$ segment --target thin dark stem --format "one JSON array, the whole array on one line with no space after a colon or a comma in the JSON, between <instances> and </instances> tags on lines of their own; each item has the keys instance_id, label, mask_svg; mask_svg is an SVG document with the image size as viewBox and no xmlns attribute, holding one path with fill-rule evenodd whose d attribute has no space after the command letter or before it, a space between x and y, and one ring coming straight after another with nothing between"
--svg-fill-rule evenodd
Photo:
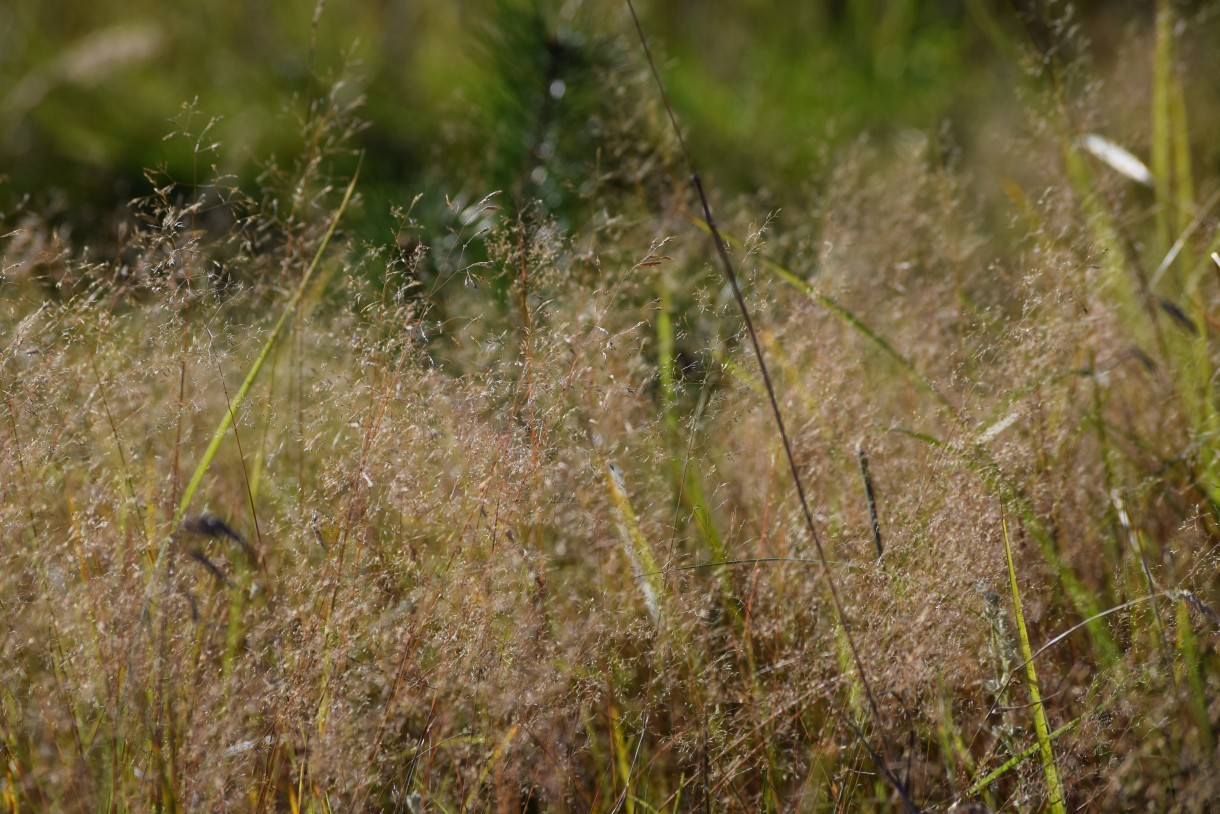
<instances>
[{"instance_id":1,"label":"thin dark stem","mask_svg":"<svg viewBox=\"0 0 1220 814\"><path fill-rule=\"evenodd\" d=\"M632 0L626 0L651 71L689 171L691 180L699 197L706 222L726 277L730 285L756 358L796 490L807 530L815 545L829 591L881 739L883 754L879 754L870 747L859 728L849 722L850 727L869 753L879 771L898 793L906 811L919 811L908 794L904 783L888 769L887 760L890 751L879 709L861 657L850 628L849 621L813 518L769 371L728 251L716 224L709 201L678 123Z\"/></svg>"},{"instance_id":2,"label":"thin dark stem","mask_svg":"<svg viewBox=\"0 0 1220 814\"><path fill-rule=\"evenodd\" d=\"M857 446L857 457L864 487L872 534L878 560L882 559L884 552L874 487L870 472L868 458L862 444Z\"/></svg>"}]
</instances>

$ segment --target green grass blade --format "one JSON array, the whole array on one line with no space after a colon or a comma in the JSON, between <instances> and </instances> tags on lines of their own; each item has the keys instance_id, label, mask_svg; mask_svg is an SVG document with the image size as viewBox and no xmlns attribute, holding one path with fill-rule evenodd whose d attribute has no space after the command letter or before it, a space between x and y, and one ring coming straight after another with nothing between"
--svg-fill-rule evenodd
<instances>
[{"instance_id":1,"label":"green grass blade","mask_svg":"<svg viewBox=\"0 0 1220 814\"><path fill-rule=\"evenodd\" d=\"M631 778L632 770L630 752L624 730L621 724L621 713L612 703L610 709L610 725L614 755L614 766L619 782L619 800L627 814L634 814L634 797L631 793Z\"/></svg>"},{"instance_id":2,"label":"green grass blade","mask_svg":"<svg viewBox=\"0 0 1220 814\"><path fill-rule=\"evenodd\" d=\"M608 463L606 479L608 495L617 512L619 529L624 541L624 548L633 569L633 575L639 583L646 606L655 623L660 627L663 623L661 604L666 592L654 550L642 528L627 492L621 469L615 463Z\"/></svg>"},{"instance_id":3,"label":"green grass blade","mask_svg":"<svg viewBox=\"0 0 1220 814\"><path fill-rule=\"evenodd\" d=\"M268 358L275 347L284 328L295 313L300 302L305 293L340 220L352 197L359 175L358 169L354 174L309 266L239 389L212 435L211 441L185 489L174 516L171 529L176 529L184 517L197 490L235 419L237 411L251 390ZM146 595L150 592L169 545L171 538L167 536L162 542L149 577Z\"/></svg>"},{"instance_id":4,"label":"green grass blade","mask_svg":"<svg viewBox=\"0 0 1220 814\"><path fill-rule=\"evenodd\" d=\"M845 324L869 340L913 377L916 382L945 406L955 412L953 404L931 380L882 336L875 331L848 309L832 297L820 291L797 274L779 263L764 256L759 258L762 265L774 273L783 280L819 303ZM738 247L745 246L740 240L722 232L724 239L731 245ZM692 218L693 224L707 232L708 225L701 219Z\"/></svg>"},{"instance_id":5,"label":"green grass blade","mask_svg":"<svg viewBox=\"0 0 1220 814\"><path fill-rule=\"evenodd\" d=\"M1091 637L1105 663L1113 663L1119 658L1119 648L1108 628L1101 620L1104 616L1095 594L1088 589L1060 554L1054 536L1038 518L1033 508L1021 491L985 453L981 448L961 446L949 443L929 434L896 427L892 430L934 447L943 449L958 459L992 489L1004 504L1017 514L1047 562L1052 567L1073 607L1085 621Z\"/></svg>"},{"instance_id":6,"label":"green grass blade","mask_svg":"<svg viewBox=\"0 0 1220 814\"><path fill-rule=\"evenodd\" d=\"M1181 657L1181 671L1184 675L1189 697L1190 711L1199 733L1201 751L1207 754L1213 754L1216 746L1214 731L1210 718L1206 684L1206 669L1203 663L1202 654L1191 620L1189 606L1185 598L1179 597L1177 601L1177 644Z\"/></svg>"},{"instance_id":7,"label":"green grass blade","mask_svg":"<svg viewBox=\"0 0 1220 814\"><path fill-rule=\"evenodd\" d=\"M1195 211L1196 207L1195 200L1196 195L1192 164L1188 121L1184 90L1180 76L1175 72L1171 86L1170 110L1173 135L1173 144L1178 224L1178 230ZM1182 258L1183 268L1193 273L1196 268L1196 260L1192 247L1188 245L1183 249Z\"/></svg>"},{"instance_id":8,"label":"green grass blade","mask_svg":"<svg viewBox=\"0 0 1220 814\"><path fill-rule=\"evenodd\" d=\"M670 437L671 456L669 462L673 480L679 494L679 501L690 510L697 530L707 547L711 559L718 561L727 559L728 555L724 540L716 525L697 470L692 465L689 444L684 453L680 453L680 424L678 412L678 380L673 321L671 316L672 296L667 285L661 282L660 304L655 327L657 342L657 366L663 401L666 428ZM726 608L739 624L738 605L732 580L727 571L721 571L719 578ZM696 415L700 413L706 404L707 392L706 383ZM690 440L693 444L694 433L693 429Z\"/></svg>"},{"instance_id":9,"label":"green grass blade","mask_svg":"<svg viewBox=\"0 0 1220 814\"><path fill-rule=\"evenodd\" d=\"M1055 761L1052 738L1040 692L1033 656L1023 613L1007 523L1003 521L1003 530L1006 558L1016 624L1024 662L1039 749L1041 754L1048 799L1047 808L1054 814L1066 814L1066 798Z\"/></svg>"},{"instance_id":10,"label":"green grass blade","mask_svg":"<svg viewBox=\"0 0 1220 814\"><path fill-rule=\"evenodd\" d=\"M1163 252L1168 249L1173 228L1171 204L1173 142L1171 129L1171 108L1173 24L1172 3L1168 0L1157 0L1155 16L1155 46L1151 117L1152 124L1151 163L1157 204L1155 218L1158 249Z\"/></svg>"},{"instance_id":11,"label":"green grass blade","mask_svg":"<svg viewBox=\"0 0 1220 814\"><path fill-rule=\"evenodd\" d=\"M1015 755L1003 764L978 780L967 789L963 796L972 797L980 793L997 780L1040 751L1041 745L1035 744ZM1052 741L1076 728L1083 718L1079 717L1055 729L1049 736Z\"/></svg>"},{"instance_id":12,"label":"green grass blade","mask_svg":"<svg viewBox=\"0 0 1220 814\"><path fill-rule=\"evenodd\" d=\"M340 205L327 229L310 265L285 309L277 322L228 409L215 430L210 443L185 490L175 515L175 526L180 522L189 507L195 493L228 431L232 426L237 411L254 385L264 364L277 343L282 330L296 310L316 270L342 215L350 201L358 178L358 171L351 180Z\"/></svg>"}]
</instances>

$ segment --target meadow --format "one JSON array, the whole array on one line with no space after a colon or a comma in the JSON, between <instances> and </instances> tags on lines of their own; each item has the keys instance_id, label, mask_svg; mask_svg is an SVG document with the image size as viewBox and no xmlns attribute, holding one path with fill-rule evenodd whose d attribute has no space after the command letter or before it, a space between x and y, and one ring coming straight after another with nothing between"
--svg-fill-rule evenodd
<instances>
[{"instance_id":1,"label":"meadow","mask_svg":"<svg viewBox=\"0 0 1220 814\"><path fill-rule=\"evenodd\" d=\"M460 101L443 101L431 72L404 97L429 113L399 131L385 61L323 57L373 10L338 21L322 2L294 17L291 46L310 55L280 88L269 78L227 121L160 75L129 96L133 111L162 110L161 132L127 137L106 115L72 118L91 92L83 70L160 59L155 26L58 50L0 91L6 200L0 220L0 799L6 811L577 811L1209 811L1220 797L1215 731L1220 719L1220 346L1220 166L1216 4L1160 1L1111 19L1102 5L968 3L950 25L921 3L818 4L842 49L787 63L701 18L685 37L679 6L644 14L656 75L625 5L493 3ZM749 96L715 71L719 60L779 85ZM835 80L828 97L797 75L822 70ZM790 11L743 5L781 28ZM408 44L435 61L445 50L422 36Z\"/></svg>"}]
</instances>

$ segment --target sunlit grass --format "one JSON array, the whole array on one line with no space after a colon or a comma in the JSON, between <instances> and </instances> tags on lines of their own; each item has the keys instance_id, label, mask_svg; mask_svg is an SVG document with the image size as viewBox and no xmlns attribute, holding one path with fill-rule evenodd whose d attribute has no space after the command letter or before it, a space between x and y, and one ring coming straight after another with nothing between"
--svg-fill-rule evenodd
<instances>
[{"instance_id":1,"label":"sunlit grass","mask_svg":"<svg viewBox=\"0 0 1220 814\"><path fill-rule=\"evenodd\" d=\"M1101 127L1086 63L1038 63L1028 77L1029 134L1007 145L1030 169L1008 182L1011 224L979 215L987 168L955 164L935 139L913 140L898 155L864 143L842 151L808 211L768 213L752 197L724 203L723 227L791 435L794 461L826 550L823 564L807 531L749 345L660 128L615 131L648 179L600 186L581 216L484 190L396 210L394 244L363 243L345 232L369 173L346 175L362 127L345 92L324 93L301 119L302 153L268 169L261 194L241 194L230 177L184 187L168 182L138 204L117 256L99 259L35 218L3 237L0 439L0 607L8 624L0 641L0 801L11 811L795 811L894 810L901 802L881 763L920 809L1203 810L1216 798L1217 584L1215 265L1214 169L1191 154L1189 25L1174 39L1167 2L1148 36L1132 36L1149 69L1144 118L1116 121L1106 141L1148 158L1151 188L1082 146ZM1070 25L1051 27L1067 53L1085 50ZM644 98L620 126L657 113ZM202 167L212 142L194 138Z\"/></svg>"}]
</instances>

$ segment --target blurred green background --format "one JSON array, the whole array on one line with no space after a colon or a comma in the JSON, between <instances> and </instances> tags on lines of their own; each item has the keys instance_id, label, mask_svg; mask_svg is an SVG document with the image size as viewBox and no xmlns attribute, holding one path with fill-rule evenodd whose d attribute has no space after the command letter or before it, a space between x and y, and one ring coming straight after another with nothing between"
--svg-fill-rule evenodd
<instances>
[{"instance_id":1,"label":"blurred green background","mask_svg":"<svg viewBox=\"0 0 1220 814\"><path fill-rule=\"evenodd\" d=\"M127 202L151 189L144 171L190 186L224 174L251 190L268 164L288 165L303 151L311 105L330 94L342 105L364 98L357 114L366 124L350 145L364 152L362 230L390 228L389 208L422 192L434 200L501 190L514 201L538 200L555 213L587 212L607 189L649 194L647 181L674 158L658 107L624 2L516 0L355 0L321 3L310 0L207 0L199 2L21 0L0 5L0 207L9 226L17 210L35 211L89 234L122 218ZM770 0L640 0L638 5L697 159L723 195L748 193L780 206L810 194L839 147L863 138L899 146L912 133L936 133L965 155L986 154L982 123L1013 114L1019 87L1029 79L1021 57L1043 47L1068 6L1050 2L872 0L785 2ZM1074 3L1068 23L1088 32L1094 60L1122 58L1115 44L1132 30L1151 30L1153 2ZM1181 19L1215 26L1207 3L1181 4Z\"/></svg>"}]
</instances>

